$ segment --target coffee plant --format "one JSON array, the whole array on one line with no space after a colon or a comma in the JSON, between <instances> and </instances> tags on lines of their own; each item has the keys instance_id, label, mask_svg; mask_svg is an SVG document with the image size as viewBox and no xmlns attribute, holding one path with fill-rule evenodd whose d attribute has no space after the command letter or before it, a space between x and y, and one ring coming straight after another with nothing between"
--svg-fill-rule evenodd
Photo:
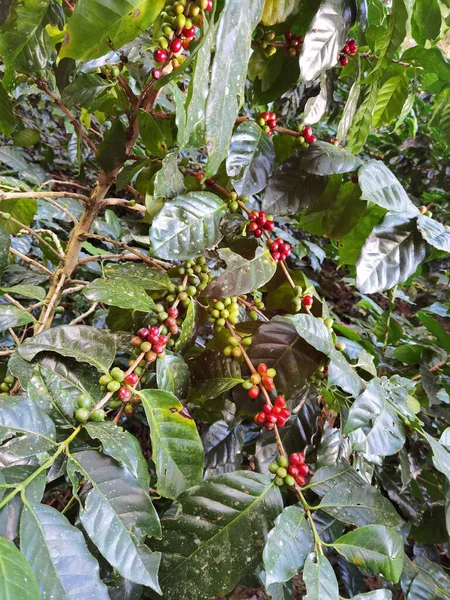
<instances>
[{"instance_id":1,"label":"coffee plant","mask_svg":"<svg viewBox=\"0 0 450 600\"><path fill-rule=\"evenodd\" d=\"M115 600L164 599L449 600L450 592L448 541L450 530L450 230L445 223L450 210L450 63L447 59L450 1L446 0L5 0L0 7L0 536L0 600Z\"/></svg>"}]
</instances>

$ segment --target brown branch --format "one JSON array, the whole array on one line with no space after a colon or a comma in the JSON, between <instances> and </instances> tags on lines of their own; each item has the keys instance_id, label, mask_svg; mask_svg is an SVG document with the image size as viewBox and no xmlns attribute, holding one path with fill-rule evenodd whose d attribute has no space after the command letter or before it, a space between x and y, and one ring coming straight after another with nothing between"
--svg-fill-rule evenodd
<instances>
[{"instance_id":1,"label":"brown branch","mask_svg":"<svg viewBox=\"0 0 450 600\"><path fill-rule=\"evenodd\" d=\"M444 359L432 367L428 369L430 373L431 373L435 372L439 370L448 363L450 365L448 362L448 359ZM421 375L420 373L418 374L412 378L412 381L416 381L421 379Z\"/></svg>"},{"instance_id":2,"label":"brown branch","mask_svg":"<svg viewBox=\"0 0 450 600\"><path fill-rule=\"evenodd\" d=\"M78 263L79 265L86 264L93 262L99 262L103 260L112 260L135 261L140 261L141 259L135 255L117 254L109 254L107 255L102 255L92 256L86 257L79 259Z\"/></svg>"},{"instance_id":3,"label":"brown branch","mask_svg":"<svg viewBox=\"0 0 450 600\"><path fill-rule=\"evenodd\" d=\"M13 199L30 198L43 199L45 200L49 198L72 198L79 199L85 203L90 203L90 198L84 195L70 192L36 192L31 190L26 192L0 192L0 199Z\"/></svg>"},{"instance_id":4,"label":"brown branch","mask_svg":"<svg viewBox=\"0 0 450 600\"><path fill-rule=\"evenodd\" d=\"M129 246L125 243L117 241L107 237L95 234L88 233L85 237L96 239L105 243L109 243L117 246L122 248L135 255L148 264L157 268L164 271L167 270L161 265L166 265L168 269L172 266L168 263L163 263L147 256Z\"/></svg>"},{"instance_id":5,"label":"brown branch","mask_svg":"<svg viewBox=\"0 0 450 600\"><path fill-rule=\"evenodd\" d=\"M12 304L18 308L23 311L25 311L27 310L20 302L16 300L8 294L6 292L3 296L8 302Z\"/></svg>"},{"instance_id":6,"label":"brown branch","mask_svg":"<svg viewBox=\"0 0 450 600\"><path fill-rule=\"evenodd\" d=\"M53 312L55 307L59 300L61 292L67 277L64 273L59 280L56 286L55 291L51 298L43 315L42 322L35 327L35 334L39 333L46 328L46 324L49 317Z\"/></svg>"},{"instance_id":7,"label":"brown branch","mask_svg":"<svg viewBox=\"0 0 450 600\"><path fill-rule=\"evenodd\" d=\"M9 252L16 256L25 262L27 262L38 270L42 271L44 273L48 276L50 277L52 276L52 272L42 265L34 260L18 251L11 247L10 246Z\"/></svg>"},{"instance_id":8,"label":"brown branch","mask_svg":"<svg viewBox=\"0 0 450 600\"><path fill-rule=\"evenodd\" d=\"M70 4L69 0L63 0L63 3L67 10L72 14L74 12L75 8Z\"/></svg>"},{"instance_id":9,"label":"brown branch","mask_svg":"<svg viewBox=\"0 0 450 600\"><path fill-rule=\"evenodd\" d=\"M62 259L64 255L60 255L58 251L54 248L36 232L36 231L22 223L13 217L9 215L9 220L14 223L33 236L44 246L53 253L60 259ZM0 211L0 215L4 217L6 213Z\"/></svg>"},{"instance_id":10,"label":"brown branch","mask_svg":"<svg viewBox=\"0 0 450 600\"><path fill-rule=\"evenodd\" d=\"M46 82L40 79L33 78L35 83L37 87L46 93L50 98L60 109L67 117L71 122L74 127L80 134L95 155L97 151L96 145L91 139L79 121L67 108L62 102L49 88Z\"/></svg>"},{"instance_id":11,"label":"brown branch","mask_svg":"<svg viewBox=\"0 0 450 600\"><path fill-rule=\"evenodd\" d=\"M75 325L83 321L84 319L95 311L99 303L100 302L94 302L92 306L85 312L74 319L68 324L71 325Z\"/></svg>"},{"instance_id":12,"label":"brown branch","mask_svg":"<svg viewBox=\"0 0 450 600\"><path fill-rule=\"evenodd\" d=\"M146 207L140 204L130 205L130 201L128 200L119 199L115 198L105 199L104 204L106 206L122 206L128 208L128 209L138 211L144 213L146 212Z\"/></svg>"},{"instance_id":13,"label":"brown branch","mask_svg":"<svg viewBox=\"0 0 450 600\"><path fill-rule=\"evenodd\" d=\"M131 105L135 106L138 100L137 96L134 93L128 84L128 83L122 76L118 76L118 80L120 84L124 90Z\"/></svg>"}]
</instances>

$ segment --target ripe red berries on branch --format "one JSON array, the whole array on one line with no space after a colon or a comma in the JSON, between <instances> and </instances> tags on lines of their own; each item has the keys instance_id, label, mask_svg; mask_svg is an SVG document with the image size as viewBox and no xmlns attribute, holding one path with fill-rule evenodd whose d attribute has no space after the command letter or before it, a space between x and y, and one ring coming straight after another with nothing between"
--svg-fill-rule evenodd
<instances>
[{"instance_id":1,"label":"ripe red berries on branch","mask_svg":"<svg viewBox=\"0 0 450 600\"><path fill-rule=\"evenodd\" d=\"M263 230L270 231L274 230L275 224L271 215L266 215L265 211L259 211L253 210L249 216L250 220L247 226L247 231L251 232L254 236L258 238L262 236Z\"/></svg>"},{"instance_id":2,"label":"ripe red berries on branch","mask_svg":"<svg viewBox=\"0 0 450 600\"><path fill-rule=\"evenodd\" d=\"M305 463L305 455L302 453L294 453L289 456L289 466L287 470L290 475L294 478L296 482L299 486L303 486L305 483L305 477L309 471L309 467Z\"/></svg>"},{"instance_id":3,"label":"ripe red berries on branch","mask_svg":"<svg viewBox=\"0 0 450 600\"><path fill-rule=\"evenodd\" d=\"M303 36L293 34L290 30L286 30L284 34L285 40L289 45L287 51L288 55L292 57L299 56L304 40Z\"/></svg>"},{"instance_id":4,"label":"ripe red berries on branch","mask_svg":"<svg viewBox=\"0 0 450 600\"><path fill-rule=\"evenodd\" d=\"M159 63L163 63L167 60L167 56L168 56L166 51L160 48L159 48L155 50L154 54L154 58L155 62Z\"/></svg>"},{"instance_id":5,"label":"ripe red berries on branch","mask_svg":"<svg viewBox=\"0 0 450 600\"><path fill-rule=\"evenodd\" d=\"M348 65L349 61L348 56L356 55L357 51L357 44L355 39L351 38L347 38L346 42L339 55L339 61L342 66Z\"/></svg>"},{"instance_id":6,"label":"ripe red berries on branch","mask_svg":"<svg viewBox=\"0 0 450 600\"><path fill-rule=\"evenodd\" d=\"M286 421L290 415L290 411L286 406L286 399L282 395L277 396L273 405L265 404L262 412L257 413L254 418L254 422L258 425L263 425L268 430L274 429L275 425L280 428L284 428Z\"/></svg>"},{"instance_id":7,"label":"ripe red berries on branch","mask_svg":"<svg viewBox=\"0 0 450 600\"><path fill-rule=\"evenodd\" d=\"M291 246L286 242L280 238L273 241L270 245L270 253L273 259L276 262L284 261L291 253Z\"/></svg>"},{"instance_id":8,"label":"ripe red berries on branch","mask_svg":"<svg viewBox=\"0 0 450 600\"><path fill-rule=\"evenodd\" d=\"M259 124L269 136L273 136L273 130L277 127L276 118L276 114L272 112L266 112L259 114Z\"/></svg>"}]
</instances>

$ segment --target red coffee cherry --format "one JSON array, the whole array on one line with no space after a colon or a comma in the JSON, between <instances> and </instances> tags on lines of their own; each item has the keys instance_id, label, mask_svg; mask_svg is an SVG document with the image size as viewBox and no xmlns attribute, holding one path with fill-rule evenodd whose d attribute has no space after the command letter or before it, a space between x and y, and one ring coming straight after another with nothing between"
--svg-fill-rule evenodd
<instances>
[{"instance_id":1,"label":"red coffee cherry","mask_svg":"<svg viewBox=\"0 0 450 600\"><path fill-rule=\"evenodd\" d=\"M118 391L118 399L122 401L123 402L128 402L131 397L132 394L130 390L126 387L121 387Z\"/></svg>"},{"instance_id":2,"label":"red coffee cherry","mask_svg":"<svg viewBox=\"0 0 450 600\"><path fill-rule=\"evenodd\" d=\"M139 379L136 373L131 373L125 377L124 382L126 384L132 386L136 385L138 383Z\"/></svg>"},{"instance_id":3,"label":"red coffee cherry","mask_svg":"<svg viewBox=\"0 0 450 600\"><path fill-rule=\"evenodd\" d=\"M164 50L160 48L158 48L154 53L154 58L155 62L160 63L164 63L167 59L167 52Z\"/></svg>"}]
</instances>

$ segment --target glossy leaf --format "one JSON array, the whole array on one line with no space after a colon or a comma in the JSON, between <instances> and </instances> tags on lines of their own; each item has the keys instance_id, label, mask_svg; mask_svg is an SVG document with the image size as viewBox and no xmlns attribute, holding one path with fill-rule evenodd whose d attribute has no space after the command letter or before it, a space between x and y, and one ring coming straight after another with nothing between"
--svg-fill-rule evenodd
<instances>
[{"instance_id":1,"label":"glossy leaf","mask_svg":"<svg viewBox=\"0 0 450 600\"><path fill-rule=\"evenodd\" d=\"M309 146L307 150L302 153L299 168L308 173L321 176L345 173L357 170L362 164L361 159L332 144L325 142L318 141Z\"/></svg>"},{"instance_id":2,"label":"glossy leaf","mask_svg":"<svg viewBox=\"0 0 450 600\"><path fill-rule=\"evenodd\" d=\"M338 583L335 574L331 565L326 557L320 554L316 555L310 554L306 560L303 574L303 578L307 589L307 594L304 600L339 600Z\"/></svg>"},{"instance_id":3,"label":"glossy leaf","mask_svg":"<svg viewBox=\"0 0 450 600\"><path fill-rule=\"evenodd\" d=\"M192 385L189 396L189 400L196 404L200 404L208 400L217 398L222 394L233 388L242 382L240 365L235 361L224 356L222 352L215 352L208 350L201 355L193 365L193 370Z\"/></svg>"},{"instance_id":4,"label":"glossy leaf","mask_svg":"<svg viewBox=\"0 0 450 600\"><path fill-rule=\"evenodd\" d=\"M362 568L367 568L376 574L380 573L385 577L395 583L399 582L403 567L404 556L403 539L401 535L394 530L380 525L369 525L357 529L346 534L340 538L333 544L334 548L350 562Z\"/></svg>"},{"instance_id":5,"label":"glossy leaf","mask_svg":"<svg viewBox=\"0 0 450 600\"><path fill-rule=\"evenodd\" d=\"M250 359L256 364L262 362L277 370L277 391L289 396L296 391L300 390L304 383L316 369L322 355L314 348L301 339L296 330L291 324L274 321L261 325L253 339L252 344L248 352Z\"/></svg>"},{"instance_id":6,"label":"glossy leaf","mask_svg":"<svg viewBox=\"0 0 450 600\"><path fill-rule=\"evenodd\" d=\"M353 600L392 600L392 592L387 589L379 589L372 592L358 594L351 599Z\"/></svg>"},{"instance_id":7,"label":"glossy leaf","mask_svg":"<svg viewBox=\"0 0 450 600\"><path fill-rule=\"evenodd\" d=\"M139 129L142 139L147 150L151 154L163 158L165 155L167 148L163 134L157 122L150 113L147 112L142 109L139 109L138 114L138 119Z\"/></svg>"},{"instance_id":8,"label":"glossy leaf","mask_svg":"<svg viewBox=\"0 0 450 600\"><path fill-rule=\"evenodd\" d=\"M100 278L93 281L84 288L82 293L85 297L94 302L101 302L108 305L116 306L122 308L146 312L150 312L154 306L153 300L145 291L142 287L135 284L124 278L116 277L112 279L106 279Z\"/></svg>"},{"instance_id":9,"label":"glossy leaf","mask_svg":"<svg viewBox=\"0 0 450 600\"><path fill-rule=\"evenodd\" d=\"M134 286L138 286L148 291L165 291L171 282L166 272L152 267L146 264L134 263L125 263L117 265L108 265L105 269L105 274L110 279L118 278L122 282L124 278Z\"/></svg>"},{"instance_id":10,"label":"glossy leaf","mask_svg":"<svg viewBox=\"0 0 450 600\"><path fill-rule=\"evenodd\" d=\"M274 528L270 531L263 555L263 559L266 572L266 586L278 582L288 581L301 570L307 557L314 550L314 539L311 527L302 508L296 504L288 507L277 517Z\"/></svg>"},{"instance_id":11,"label":"glossy leaf","mask_svg":"<svg viewBox=\"0 0 450 600\"><path fill-rule=\"evenodd\" d=\"M408 211L418 214L417 210L412 203L402 185L391 171L381 161L371 160L364 164L358 172L358 180L362 193L361 198L374 203L390 211L402 213Z\"/></svg>"},{"instance_id":12,"label":"glossy leaf","mask_svg":"<svg viewBox=\"0 0 450 600\"><path fill-rule=\"evenodd\" d=\"M90 102L101 97L113 84L107 81L95 73L82 73L75 78L71 84L64 88L62 96L62 102L68 107L75 105L88 106Z\"/></svg>"},{"instance_id":13,"label":"glossy leaf","mask_svg":"<svg viewBox=\"0 0 450 600\"><path fill-rule=\"evenodd\" d=\"M164 0L113 0L105 7L101 0L81 0L77 4L74 12L69 21L64 41L60 53L60 57L68 57L80 60L84 60L99 57L109 52L112 47L118 49L147 29L158 16L164 6Z\"/></svg>"},{"instance_id":14,"label":"glossy leaf","mask_svg":"<svg viewBox=\"0 0 450 600\"><path fill-rule=\"evenodd\" d=\"M357 398L351 407L344 428L344 433L350 433L362 428L360 437L354 444L355 449L364 452L381 456L388 456L396 453L403 447L405 440L405 433L397 412L388 402L384 391L377 379L373 379L368 385L366 390Z\"/></svg>"},{"instance_id":15,"label":"glossy leaf","mask_svg":"<svg viewBox=\"0 0 450 600\"><path fill-rule=\"evenodd\" d=\"M5 288L0 288L0 295L8 294L17 295L41 301L45 300L46 293L45 289L39 286L34 285L22 284L17 285Z\"/></svg>"},{"instance_id":16,"label":"glossy leaf","mask_svg":"<svg viewBox=\"0 0 450 600\"><path fill-rule=\"evenodd\" d=\"M299 8L300 4L298 0L266 0L264 6L262 17L263 24L267 26L273 25L284 22L293 14L295 14Z\"/></svg>"},{"instance_id":17,"label":"glossy leaf","mask_svg":"<svg viewBox=\"0 0 450 600\"><path fill-rule=\"evenodd\" d=\"M109 600L107 588L100 579L98 563L89 552L81 531L71 525L65 516L50 506L27 501L22 511L20 526L20 545L21 551L30 564L38 581L40 594L43 600L50 600L54 598L61 600L81 600L91 597L100 600Z\"/></svg>"},{"instance_id":18,"label":"glossy leaf","mask_svg":"<svg viewBox=\"0 0 450 600\"><path fill-rule=\"evenodd\" d=\"M106 132L100 144L99 144L96 156L96 160L104 171L107 172L113 171L123 164L126 158L126 133L125 128L120 119L116 118L112 123L110 128ZM111 214L115 217L114 213Z\"/></svg>"},{"instance_id":19,"label":"glossy leaf","mask_svg":"<svg viewBox=\"0 0 450 600\"><path fill-rule=\"evenodd\" d=\"M136 437L126 430L109 421L103 422L90 422L85 425L85 429L91 438L99 440L102 446L102 452L113 458L132 474L144 490L148 491L150 479L147 462L142 453L142 449Z\"/></svg>"},{"instance_id":20,"label":"glossy leaf","mask_svg":"<svg viewBox=\"0 0 450 600\"><path fill-rule=\"evenodd\" d=\"M12 397L2 394L0 397L0 438L4 440L11 436L12 433L18 433L28 437L28 439L33 440L39 439L44 445L44 449L49 450L55 445L55 441L56 436L54 423L43 411L26 396L18 396Z\"/></svg>"},{"instance_id":21,"label":"glossy leaf","mask_svg":"<svg viewBox=\"0 0 450 600\"><path fill-rule=\"evenodd\" d=\"M224 473L236 471L243 461L242 451L245 438L245 431L243 426L239 424L231 427L224 420L219 420L212 424L202 439L205 455L205 478L209 478Z\"/></svg>"},{"instance_id":22,"label":"glossy leaf","mask_svg":"<svg viewBox=\"0 0 450 600\"><path fill-rule=\"evenodd\" d=\"M80 520L85 530L102 554L123 577L150 587L159 592L157 575L161 555L152 552L142 543L146 535L161 536L161 529L157 514L148 495L129 472L120 466L112 459L93 450L71 454L68 463L68 474L74 486L74 494L78 493L78 474L92 485L80 510Z\"/></svg>"},{"instance_id":23,"label":"glossy leaf","mask_svg":"<svg viewBox=\"0 0 450 600\"><path fill-rule=\"evenodd\" d=\"M319 122L325 114L331 101L333 93L333 84L328 71L327 71L322 74L320 87L320 91L318 95L308 100L305 106L303 123L306 125L312 125Z\"/></svg>"},{"instance_id":24,"label":"glossy leaf","mask_svg":"<svg viewBox=\"0 0 450 600\"><path fill-rule=\"evenodd\" d=\"M408 88L408 81L406 76L396 75L387 80L379 90L377 100L374 111L373 121L373 125L377 127L390 124L400 113L403 106L407 98Z\"/></svg>"},{"instance_id":25,"label":"glossy leaf","mask_svg":"<svg viewBox=\"0 0 450 600\"><path fill-rule=\"evenodd\" d=\"M180 398L186 398L190 384L190 378L188 366L180 356L167 354L164 358L157 360L156 367L156 376L158 388L174 395Z\"/></svg>"},{"instance_id":26,"label":"glossy leaf","mask_svg":"<svg viewBox=\"0 0 450 600\"><path fill-rule=\"evenodd\" d=\"M352 396L355 397L362 392L364 388L364 384L361 378L357 373L355 368L348 362L341 352L333 349L333 350L330 354L331 361L329 366L328 381L330 385L335 385L341 388Z\"/></svg>"},{"instance_id":27,"label":"glossy leaf","mask_svg":"<svg viewBox=\"0 0 450 600\"><path fill-rule=\"evenodd\" d=\"M408 17L408 13L405 5L404 0L393 0L391 11L387 19L387 24L382 36L377 41L377 48L379 55L379 60L376 68L381 75L381 69L388 65L404 39L406 34L406 28Z\"/></svg>"},{"instance_id":28,"label":"glossy leaf","mask_svg":"<svg viewBox=\"0 0 450 600\"><path fill-rule=\"evenodd\" d=\"M174 348L176 352L181 352L189 342L192 338L195 332L196 324L197 306L197 302L191 301L188 306L186 312L181 328L180 334L176 340Z\"/></svg>"},{"instance_id":29,"label":"glossy leaf","mask_svg":"<svg viewBox=\"0 0 450 600\"><path fill-rule=\"evenodd\" d=\"M334 348L334 345L329 331L323 322L311 315L307 314L298 314L293 316L281 317L275 317L273 321L287 322L294 326L298 334L308 343L317 350L327 355L329 355Z\"/></svg>"},{"instance_id":30,"label":"glossy leaf","mask_svg":"<svg viewBox=\"0 0 450 600\"><path fill-rule=\"evenodd\" d=\"M346 146L348 150L356 154L360 152L364 145L370 132L370 129L378 95L379 84L377 80L373 83L368 83L361 88L359 95L361 99L360 103L354 114L349 114L349 121L351 117L351 123L346 133L347 141Z\"/></svg>"},{"instance_id":31,"label":"glossy leaf","mask_svg":"<svg viewBox=\"0 0 450 600\"><path fill-rule=\"evenodd\" d=\"M246 121L238 126L232 138L226 162L227 174L231 177L234 189L241 196L253 195L265 188L274 168L275 156L273 141L256 122Z\"/></svg>"},{"instance_id":32,"label":"glossy leaf","mask_svg":"<svg viewBox=\"0 0 450 600\"><path fill-rule=\"evenodd\" d=\"M271 280L276 270L276 264L271 257L268 249L258 247L255 254L255 258L249 260L235 253L229 249L224 249L218 250L220 257L227 265L225 271L210 283L204 291L204 296L219 298L227 297L244 294L259 288Z\"/></svg>"},{"instance_id":33,"label":"glossy leaf","mask_svg":"<svg viewBox=\"0 0 450 600\"><path fill-rule=\"evenodd\" d=\"M352 86L349 92L342 116L340 120L337 132L337 136L339 140L344 140L346 137L355 117L361 93L361 88L360 79L358 78Z\"/></svg>"},{"instance_id":34,"label":"glossy leaf","mask_svg":"<svg viewBox=\"0 0 450 600\"><path fill-rule=\"evenodd\" d=\"M419 215L417 222L418 228L424 240L437 249L446 252L450 252L450 230L447 230L442 224L435 220L424 215Z\"/></svg>"},{"instance_id":35,"label":"glossy leaf","mask_svg":"<svg viewBox=\"0 0 450 600\"><path fill-rule=\"evenodd\" d=\"M30 323L35 321L35 320L31 313L21 309L13 305L0 305L0 332L6 331L7 329L22 326Z\"/></svg>"},{"instance_id":36,"label":"glossy leaf","mask_svg":"<svg viewBox=\"0 0 450 600\"><path fill-rule=\"evenodd\" d=\"M336 65L340 51L344 45L352 20L352 11L345 0L328 0L322 2L319 9L315 15L305 37L300 56L300 71L302 79L306 82L312 81L324 71Z\"/></svg>"},{"instance_id":37,"label":"glossy leaf","mask_svg":"<svg viewBox=\"0 0 450 600\"><path fill-rule=\"evenodd\" d=\"M401 524L402 520L390 502L375 488L369 485L358 482L343 481L336 485L325 495L320 504L320 509L345 523L359 526L373 524L379 524L393 526L397 526Z\"/></svg>"},{"instance_id":38,"label":"glossy leaf","mask_svg":"<svg viewBox=\"0 0 450 600\"><path fill-rule=\"evenodd\" d=\"M208 152L208 160L206 172L206 176L210 176L216 173L227 152L235 120L244 98L245 77L251 50L252 32L261 19L264 4L264 0L255 0L249 5L245 5L239 0L228 0L220 16L217 32L215 57L212 67L210 89L206 106L206 145Z\"/></svg>"},{"instance_id":39,"label":"glossy leaf","mask_svg":"<svg viewBox=\"0 0 450 600\"><path fill-rule=\"evenodd\" d=\"M187 489L201 482L203 473L203 464L204 460L202 444L194 421L187 411L173 394L160 390L145 390L139 393L150 429L150 436L152 441L153 459L158 477L157 486L158 493L167 498L175 499Z\"/></svg>"},{"instance_id":40,"label":"glossy leaf","mask_svg":"<svg viewBox=\"0 0 450 600\"><path fill-rule=\"evenodd\" d=\"M389 289L407 280L416 270L425 257L426 247L420 235L417 231L414 222L398 214L388 214L379 226L375 227L362 249L356 265L357 273L357 286L360 291L365 294L378 292Z\"/></svg>"},{"instance_id":41,"label":"glossy leaf","mask_svg":"<svg viewBox=\"0 0 450 600\"><path fill-rule=\"evenodd\" d=\"M220 222L227 210L226 206L223 201L210 192L191 192L166 202L161 210L154 219L150 231L150 241L153 254L161 258L182 260L196 258L206 250L215 247L223 239L219 228Z\"/></svg>"},{"instance_id":42,"label":"glossy leaf","mask_svg":"<svg viewBox=\"0 0 450 600\"><path fill-rule=\"evenodd\" d=\"M37 580L28 562L12 542L0 537L0 568L3 574L0 586L0 596L6 599L20 598L22 600L40 600L39 590Z\"/></svg>"},{"instance_id":43,"label":"glossy leaf","mask_svg":"<svg viewBox=\"0 0 450 600\"><path fill-rule=\"evenodd\" d=\"M176 153L170 153L163 159L161 169L156 174L154 184L154 196L156 197L173 198L185 191L184 178L178 168L177 155Z\"/></svg>"},{"instance_id":44,"label":"glossy leaf","mask_svg":"<svg viewBox=\"0 0 450 600\"><path fill-rule=\"evenodd\" d=\"M232 590L245 574L252 573L260 561L268 530L282 509L281 494L267 477L250 471L239 471L211 478L181 495L178 500L183 508L178 518L162 520L163 541L153 546L164 551L160 579L164 599L173 600L188 596L190 600L199 600L227 593ZM202 577L191 577L197 570L202 573Z\"/></svg>"},{"instance_id":45,"label":"glossy leaf","mask_svg":"<svg viewBox=\"0 0 450 600\"><path fill-rule=\"evenodd\" d=\"M439 36L441 25L441 12L438 0L415 0L411 21L411 30L413 38L418 44L425 45L427 40L433 40Z\"/></svg>"},{"instance_id":46,"label":"glossy leaf","mask_svg":"<svg viewBox=\"0 0 450 600\"><path fill-rule=\"evenodd\" d=\"M100 371L107 372L115 359L116 347L113 337L108 333L92 327L82 325L70 326L63 325L42 332L20 346L17 351L23 359L30 361L41 352L55 352L61 355L74 358L78 361L90 364Z\"/></svg>"},{"instance_id":47,"label":"glossy leaf","mask_svg":"<svg viewBox=\"0 0 450 600\"><path fill-rule=\"evenodd\" d=\"M316 494L323 496L341 483L346 482L349 487L355 487L355 485L363 485L363 481L354 468L349 464L344 462L342 463L339 462L332 465L324 466L318 469L311 480L310 484Z\"/></svg>"}]
</instances>

